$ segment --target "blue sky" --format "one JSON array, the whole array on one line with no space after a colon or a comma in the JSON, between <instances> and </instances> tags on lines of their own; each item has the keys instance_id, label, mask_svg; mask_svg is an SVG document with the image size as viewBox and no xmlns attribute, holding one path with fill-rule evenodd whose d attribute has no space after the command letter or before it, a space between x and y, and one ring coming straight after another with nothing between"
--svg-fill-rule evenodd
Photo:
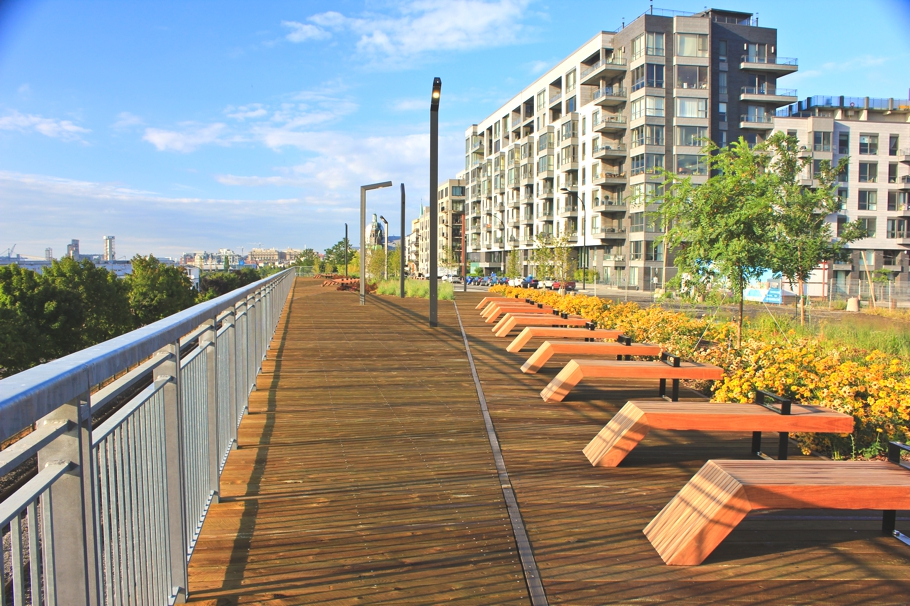
<instances>
[{"instance_id":1,"label":"blue sky","mask_svg":"<svg viewBox=\"0 0 910 606\"><path fill-rule=\"evenodd\" d=\"M47 246L59 257L72 237L80 239L83 252L101 252L103 235L116 235L118 256L153 253L172 257L184 251L265 246L325 249L342 238L345 220L356 234L360 184L391 179L396 187L369 193L369 209L399 225L399 182L407 185L409 221L428 196L428 106L432 77L442 77L440 177L453 176L463 165L463 130L486 116L547 68L601 30L611 30L649 9L644 0L552 3L523 0L431 0L303 2L8 0L0 2L0 254L15 243L17 253L42 256ZM907 98L910 81L910 0L797 2L729 0L715 7L759 13L760 25L778 28L779 55L799 58L800 71L780 82L803 97L815 94ZM689 11L703 10L703 4L676 2L656 7Z\"/></svg>"}]
</instances>

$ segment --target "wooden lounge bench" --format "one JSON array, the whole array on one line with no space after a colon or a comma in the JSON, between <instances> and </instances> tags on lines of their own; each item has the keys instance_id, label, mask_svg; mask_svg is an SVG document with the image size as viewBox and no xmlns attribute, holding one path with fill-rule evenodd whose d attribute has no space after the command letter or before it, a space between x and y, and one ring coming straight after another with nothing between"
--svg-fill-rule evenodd
<instances>
[{"instance_id":1,"label":"wooden lounge bench","mask_svg":"<svg viewBox=\"0 0 910 606\"><path fill-rule=\"evenodd\" d=\"M526 326L507 347L506 352L517 353L533 338L572 338L577 339L581 338L600 339L615 339L622 334L620 330L604 329L576 328L568 328L541 326Z\"/></svg>"},{"instance_id":2,"label":"wooden lounge bench","mask_svg":"<svg viewBox=\"0 0 910 606\"><path fill-rule=\"evenodd\" d=\"M488 306L483 315L486 323L491 323L495 322L503 315L507 313L534 314L553 314L553 308L548 306L541 307L520 303L516 304L508 303L494 303Z\"/></svg>"},{"instance_id":3,"label":"wooden lounge bench","mask_svg":"<svg viewBox=\"0 0 910 606\"><path fill-rule=\"evenodd\" d=\"M545 402L560 402L584 378L609 378L640 379L651 378L660 380L660 397L666 394L666 380L673 381L672 401L678 400L679 380L684 379L716 380L723 376L723 370L719 367L707 364L683 361L679 357L663 353L659 361L578 360L572 359L541 392L541 396Z\"/></svg>"},{"instance_id":4,"label":"wooden lounge bench","mask_svg":"<svg viewBox=\"0 0 910 606\"><path fill-rule=\"evenodd\" d=\"M538 372L552 356L557 354L566 355L610 356L615 355L620 359L632 356L659 356L663 350L657 345L638 343L632 343L631 338L625 337L623 341L611 342L557 341L545 341L527 360L521 367L521 371L526 374L533 374Z\"/></svg>"},{"instance_id":5,"label":"wooden lounge bench","mask_svg":"<svg viewBox=\"0 0 910 606\"><path fill-rule=\"evenodd\" d=\"M497 337L505 337L514 329L519 326L524 327L524 326L577 327L585 326L589 322L583 318L577 317L562 318L561 316L550 314L517 314L509 313L504 316L492 330Z\"/></svg>"},{"instance_id":6,"label":"wooden lounge bench","mask_svg":"<svg viewBox=\"0 0 910 606\"><path fill-rule=\"evenodd\" d=\"M510 300L514 301L519 299L513 297L497 296L489 296L482 299L475 308L477 310L481 310L485 308L490 302L495 301Z\"/></svg>"},{"instance_id":7,"label":"wooden lounge bench","mask_svg":"<svg viewBox=\"0 0 910 606\"><path fill-rule=\"evenodd\" d=\"M664 400L637 400L627 402L624 406L582 451L593 466L616 467L652 429L679 430L753 432L752 453L756 455L761 448L761 431L781 432L777 458L786 460L789 432L805 432L848 433L853 431L854 417L827 408L790 403L779 410L759 404L704 402L668 402Z\"/></svg>"},{"instance_id":8,"label":"wooden lounge bench","mask_svg":"<svg viewBox=\"0 0 910 606\"><path fill-rule=\"evenodd\" d=\"M899 451L895 462L873 461L841 461L709 460L644 529L645 534L667 565L696 565L702 563L749 512L766 509L809 509L884 510L882 531L905 541L906 537L894 530L897 510L910 508L910 472L899 463Z\"/></svg>"}]
</instances>

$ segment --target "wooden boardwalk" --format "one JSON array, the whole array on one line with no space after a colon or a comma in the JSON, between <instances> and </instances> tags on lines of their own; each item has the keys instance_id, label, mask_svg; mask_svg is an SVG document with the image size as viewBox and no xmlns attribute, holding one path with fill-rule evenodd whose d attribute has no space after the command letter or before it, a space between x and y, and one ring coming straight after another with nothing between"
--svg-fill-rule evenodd
<instances>
[{"instance_id":1,"label":"wooden boardwalk","mask_svg":"<svg viewBox=\"0 0 910 606\"><path fill-rule=\"evenodd\" d=\"M191 601L214 603L435 603L451 601L473 604L530 603L452 303L440 302L438 330L426 327L427 301L372 296L362 309L355 294L320 289L318 280L298 279L291 302L281 321L241 431L240 448L231 454L222 481L223 502L213 506L190 564ZM748 458L750 435L655 431L615 469L591 467L581 450L627 400L656 396L657 384L591 380L575 389L562 403L545 404L538 394L560 368L558 356L537 375L524 375L517 370L533 349L510 355L473 308L482 293L458 294L458 305L549 603L656 603L907 603L910 592L910 549L880 534L879 512L793 511L752 513L700 567L666 567L641 531L708 458ZM777 434L768 434L764 449L776 453ZM910 527L900 511L898 529ZM682 399L698 397L683 389Z\"/></svg>"}]
</instances>

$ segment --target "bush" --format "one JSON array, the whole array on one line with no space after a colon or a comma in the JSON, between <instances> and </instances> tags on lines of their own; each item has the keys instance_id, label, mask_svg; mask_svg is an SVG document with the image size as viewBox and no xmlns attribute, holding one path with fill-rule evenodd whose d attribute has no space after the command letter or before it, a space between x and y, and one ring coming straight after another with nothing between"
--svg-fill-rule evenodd
<instances>
[{"instance_id":1,"label":"bush","mask_svg":"<svg viewBox=\"0 0 910 606\"><path fill-rule=\"evenodd\" d=\"M411 280L409 279L405 281L405 296L409 298L422 298L429 299L429 286L430 284L428 280ZM396 296L400 295L400 283L396 280L389 280L387 281L380 281L377 286L377 293L381 295ZM454 300L454 288L452 284L447 282L439 282L437 292L437 300Z\"/></svg>"}]
</instances>

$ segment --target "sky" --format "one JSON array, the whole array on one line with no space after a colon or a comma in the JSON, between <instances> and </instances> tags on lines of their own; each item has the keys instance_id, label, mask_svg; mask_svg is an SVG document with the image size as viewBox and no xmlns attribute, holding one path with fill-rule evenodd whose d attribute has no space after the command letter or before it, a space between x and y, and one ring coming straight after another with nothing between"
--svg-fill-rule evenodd
<instances>
[{"instance_id":1,"label":"sky","mask_svg":"<svg viewBox=\"0 0 910 606\"><path fill-rule=\"evenodd\" d=\"M144 254L175 257L183 252L261 247L325 249L343 238L346 221L356 244L360 185L389 180L395 187L368 193L368 212L386 216L392 235L400 235L400 183L406 184L408 227L429 197L429 102L433 76L443 80L440 114L440 180L454 176L464 166L464 133L599 31L612 31L649 9L646 1L423 0L263 2L139 0L0 0L0 255L15 244L15 253L42 257L47 246L60 258L71 239L80 239L82 254L101 253L103 236L115 235L118 258ZM799 59L799 71L779 82L800 96L833 95L908 98L910 82L910 0L727 1L713 6L758 14L760 26L778 29L778 54ZM706 6L675 0L654 7L696 12Z\"/></svg>"}]
</instances>

